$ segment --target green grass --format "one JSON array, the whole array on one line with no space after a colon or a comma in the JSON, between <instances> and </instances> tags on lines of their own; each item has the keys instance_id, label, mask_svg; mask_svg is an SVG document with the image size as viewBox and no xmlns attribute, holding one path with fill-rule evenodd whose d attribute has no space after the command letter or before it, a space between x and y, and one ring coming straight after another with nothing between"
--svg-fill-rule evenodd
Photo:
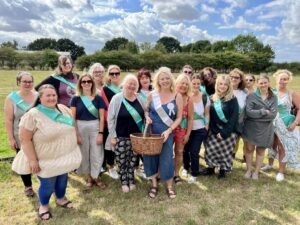
<instances>
[{"instance_id":1,"label":"green grass","mask_svg":"<svg viewBox=\"0 0 300 225\"><path fill-rule=\"evenodd\" d=\"M215 177L199 177L195 184L190 185L185 182L176 187L178 197L174 200L169 200L165 192L164 186L160 184L158 197L152 200L147 197L147 192L149 185L147 181L137 178L137 190L127 194L122 193L119 181L111 180L105 173L102 177L109 187L105 190L95 189L89 190L85 188L83 178L71 173L67 191L67 197L74 202L75 210L67 210L56 207L53 197L50 203L54 218L42 224L52 224L77 225L85 224L116 225L135 224L158 225L181 224L185 225L208 224L214 225L227 224L300 224L300 172L287 171L285 182L279 183L275 181L276 171L279 163L275 163L275 169L268 173L263 173L258 181L246 180L242 177L245 171L245 165L240 162L242 143L237 156L238 160L234 160L234 170L221 182ZM11 171L11 164L0 162L0 224L6 225L21 224L41 224L35 215L39 204L37 197L28 200L23 194L23 187L20 177ZM15 71L0 71L0 103L1 107L0 120L3 121L3 105L5 96L11 91L17 89L14 83ZM0 157L15 155L8 147L4 126L0 126ZM47 71L33 71L36 83L52 72ZM295 78L291 85L293 90L300 91L300 78ZM36 177L33 175L33 186L36 191L39 185ZM205 161L201 158L202 167Z\"/></svg>"}]
</instances>

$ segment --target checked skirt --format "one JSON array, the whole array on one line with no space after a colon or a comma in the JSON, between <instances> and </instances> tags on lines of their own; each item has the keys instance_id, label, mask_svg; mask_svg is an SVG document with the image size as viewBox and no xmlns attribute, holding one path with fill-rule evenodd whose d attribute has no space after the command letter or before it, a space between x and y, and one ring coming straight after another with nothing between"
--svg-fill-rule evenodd
<instances>
[{"instance_id":1,"label":"checked skirt","mask_svg":"<svg viewBox=\"0 0 300 225\"><path fill-rule=\"evenodd\" d=\"M208 167L218 167L221 169L226 170L230 170L232 167L232 161L233 159L232 154L234 150L238 136L234 133L232 133L228 138L221 140L217 139L217 135L213 134L209 135L207 139L204 144L205 146L205 160Z\"/></svg>"}]
</instances>

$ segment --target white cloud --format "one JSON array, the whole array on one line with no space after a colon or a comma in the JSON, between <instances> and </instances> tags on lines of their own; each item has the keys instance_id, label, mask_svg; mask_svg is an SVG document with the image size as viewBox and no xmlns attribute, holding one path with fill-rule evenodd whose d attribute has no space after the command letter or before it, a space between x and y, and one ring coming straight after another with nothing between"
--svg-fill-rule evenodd
<instances>
[{"instance_id":1,"label":"white cloud","mask_svg":"<svg viewBox=\"0 0 300 225\"><path fill-rule=\"evenodd\" d=\"M263 31L261 30L271 29L269 28L271 27L264 23L252 23L248 22L241 16L239 16L236 22L232 24L228 25L223 25L218 27L221 29L243 29L255 31Z\"/></svg>"}]
</instances>

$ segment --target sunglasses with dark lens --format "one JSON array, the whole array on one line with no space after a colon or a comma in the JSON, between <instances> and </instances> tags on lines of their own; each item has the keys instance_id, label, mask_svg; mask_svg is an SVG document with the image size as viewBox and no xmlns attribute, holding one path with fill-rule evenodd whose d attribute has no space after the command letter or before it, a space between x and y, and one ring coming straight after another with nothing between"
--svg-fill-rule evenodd
<instances>
[{"instance_id":1,"label":"sunglasses with dark lens","mask_svg":"<svg viewBox=\"0 0 300 225\"><path fill-rule=\"evenodd\" d=\"M82 79L81 84L92 84L92 80L85 80L83 81Z\"/></svg>"},{"instance_id":2,"label":"sunglasses with dark lens","mask_svg":"<svg viewBox=\"0 0 300 225\"><path fill-rule=\"evenodd\" d=\"M246 81L253 82L253 79L246 79Z\"/></svg>"},{"instance_id":3,"label":"sunglasses with dark lens","mask_svg":"<svg viewBox=\"0 0 300 225\"><path fill-rule=\"evenodd\" d=\"M241 78L237 76L231 76L229 77L233 80L239 80Z\"/></svg>"},{"instance_id":4,"label":"sunglasses with dark lens","mask_svg":"<svg viewBox=\"0 0 300 225\"><path fill-rule=\"evenodd\" d=\"M120 72L114 72L116 73L110 72L109 75L112 76L119 76L120 74Z\"/></svg>"},{"instance_id":5,"label":"sunglasses with dark lens","mask_svg":"<svg viewBox=\"0 0 300 225\"><path fill-rule=\"evenodd\" d=\"M192 71L184 71L185 74L192 74Z\"/></svg>"}]
</instances>

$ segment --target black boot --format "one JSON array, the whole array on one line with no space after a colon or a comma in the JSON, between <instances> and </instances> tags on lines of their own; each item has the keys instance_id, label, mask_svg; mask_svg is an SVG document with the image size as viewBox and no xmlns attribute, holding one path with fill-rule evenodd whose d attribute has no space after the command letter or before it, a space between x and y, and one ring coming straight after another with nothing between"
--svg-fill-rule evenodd
<instances>
[{"instance_id":1,"label":"black boot","mask_svg":"<svg viewBox=\"0 0 300 225\"><path fill-rule=\"evenodd\" d=\"M222 169L220 169L218 177L218 179L224 179L226 175L225 176L226 172L226 171Z\"/></svg>"},{"instance_id":2,"label":"black boot","mask_svg":"<svg viewBox=\"0 0 300 225\"><path fill-rule=\"evenodd\" d=\"M200 175L207 176L211 176L215 173L214 170L216 168L212 167L208 167L207 169L203 170L200 174Z\"/></svg>"}]
</instances>

